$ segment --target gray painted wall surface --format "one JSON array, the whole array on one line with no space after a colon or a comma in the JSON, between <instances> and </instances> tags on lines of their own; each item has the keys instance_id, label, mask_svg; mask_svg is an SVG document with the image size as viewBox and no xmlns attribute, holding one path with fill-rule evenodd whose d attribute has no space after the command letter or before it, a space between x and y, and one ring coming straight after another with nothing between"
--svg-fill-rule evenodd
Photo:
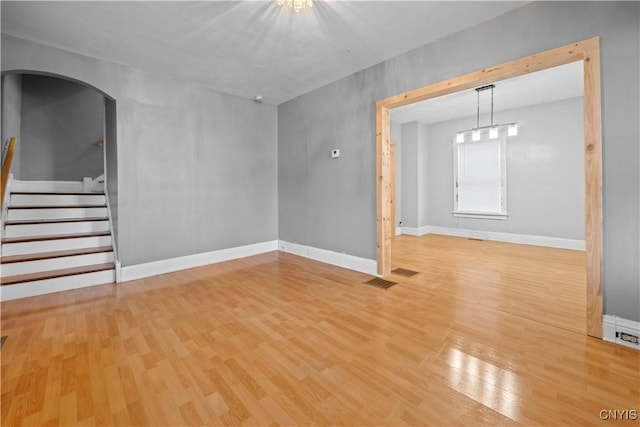
<instances>
[{"instance_id":1,"label":"gray painted wall surface","mask_svg":"<svg viewBox=\"0 0 640 427\"><path fill-rule=\"evenodd\" d=\"M417 165L418 171L417 177L418 219L418 227L422 227L429 224L429 203L431 190L429 186L430 182L428 172L428 164L430 156L429 151L429 139L428 126L423 123L418 123L418 141L417 139L418 149Z\"/></svg>"},{"instance_id":2,"label":"gray painted wall surface","mask_svg":"<svg viewBox=\"0 0 640 427\"><path fill-rule=\"evenodd\" d=\"M104 109L103 94L93 89L61 78L24 74L22 78L22 107L21 128L22 142L20 162L21 180L80 181L85 177L96 178L102 174L104 169L103 153L101 148L90 143L103 137Z\"/></svg>"},{"instance_id":3,"label":"gray painted wall surface","mask_svg":"<svg viewBox=\"0 0 640 427\"><path fill-rule=\"evenodd\" d=\"M375 200L375 102L379 99L528 55L595 36L601 36L603 131L604 246L603 260L604 313L640 321L639 226L640 209L639 132L636 119L640 115L639 100L639 2L533 2L499 17L424 46L318 89L279 106L279 191L280 236L286 240L372 259L376 259ZM338 163L329 163L327 152L336 142L341 145L343 156Z\"/></svg>"},{"instance_id":4,"label":"gray painted wall surface","mask_svg":"<svg viewBox=\"0 0 640 427\"><path fill-rule=\"evenodd\" d=\"M400 188L402 196L402 216L400 219L403 223L403 227L418 227L418 153L419 149L418 142L418 122L402 124L401 131L403 146L401 161L401 167L396 173L402 177L402 184Z\"/></svg>"},{"instance_id":5,"label":"gray painted wall surface","mask_svg":"<svg viewBox=\"0 0 640 427\"><path fill-rule=\"evenodd\" d=\"M494 123L519 122L519 135L507 138L507 207L509 216L507 220L495 220L453 217L453 141L457 130L475 127L476 117L463 118L429 125L429 162L427 167L430 181L429 225L447 227L584 240L584 152L583 97L572 99L498 112L494 116ZM482 117L481 123L489 123L488 117Z\"/></svg>"},{"instance_id":6,"label":"gray painted wall surface","mask_svg":"<svg viewBox=\"0 0 640 427\"><path fill-rule=\"evenodd\" d=\"M2 159L4 159L4 154L5 145L11 137L17 137L17 144L14 150L14 154L11 171L15 179L20 179L20 156L22 140L20 131L21 125L22 91L22 77L19 75L7 75L2 77L2 94L1 133Z\"/></svg>"},{"instance_id":7,"label":"gray painted wall surface","mask_svg":"<svg viewBox=\"0 0 640 427\"><path fill-rule=\"evenodd\" d=\"M401 216L397 216L403 223L404 227L416 228L428 225L428 202L429 198L428 175L428 125L418 122L413 122L400 125L401 131L401 138L406 148L402 156L396 174L402 178L399 187L402 198Z\"/></svg>"},{"instance_id":8,"label":"gray painted wall surface","mask_svg":"<svg viewBox=\"0 0 640 427\"><path fill-rule=\"evenodd\" d=\"M2 69L41 71L66 76L90 84L116 100L117 115L118 199L118 239L119 259L124 266L183 256L277 239L277 107L219 93L190 84L160 77L124 66L3 35L2 42Z\"/></svg>"},{"instance_id":9,"label":"gray painted wall surface","mask_svg":"<svg viewBox=\"0 0 640 427\"><path fill-rule=\"evenodd\" d=\"M117 109L115 101L104 97L104 106L105 116L104 125L105 175L106 193L109 203L111 221L113 229L113 243L117 255L118 247L118 221L119 217L118 192L118 184L117 129Z\"/></svg>"}]
</instances>

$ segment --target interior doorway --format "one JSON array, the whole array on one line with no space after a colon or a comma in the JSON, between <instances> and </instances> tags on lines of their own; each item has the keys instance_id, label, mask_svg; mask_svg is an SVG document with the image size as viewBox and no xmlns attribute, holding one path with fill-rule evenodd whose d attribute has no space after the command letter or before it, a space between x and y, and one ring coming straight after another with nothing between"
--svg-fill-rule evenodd
<instances>
[{"instance_id":1,"label":"interior doorway","mask_svg":"<svg viewBox=\"0 0 640 427\"><path fill-rule=\"evenodd\" d=\"M391 176L390 109L484 85L573 62L581 61L584 69L584 124L585 192L585 230L587 283L586 292L586 330L588 335L602 338L602 303L601 274L602 228L601 207L602 203L601 186L601 120L599 38L594 38L547 51L485 69L449 80L389 97L378 101L376 107L376 114L377 228L377 248L378 274L385 276L391 273L391 237L395 232L395 226L391 222Z\"/></svg>"}]
</instances>

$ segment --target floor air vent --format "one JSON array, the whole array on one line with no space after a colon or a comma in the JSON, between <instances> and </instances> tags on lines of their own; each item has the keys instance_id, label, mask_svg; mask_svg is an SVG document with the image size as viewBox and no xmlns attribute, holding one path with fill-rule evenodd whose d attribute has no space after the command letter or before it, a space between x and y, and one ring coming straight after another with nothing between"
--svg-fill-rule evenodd
<instances>
[{"instance_id":1,"label":"floor air vent","mask_svg":"<svg viewBox=\"0 0 640 427\"><path fill-rule=\"evenodd\" d=\"M375 278L373 279L363 283L366 284L377 287L383 289L387 289L397 284L398 283L394 282L380 278Z\"/></svg>"},{"instance_id":2,"label":"floor air vent","mask_svg":"<svg viewBox=\"0 0 640 427\"><path fill-rule=\"evenodd\" d=\"M418 274L418 272L402 268L397 268L393 270L392 271L393 274L405 277L411 277L417 274Z\"/></svg>"}]
</instances>

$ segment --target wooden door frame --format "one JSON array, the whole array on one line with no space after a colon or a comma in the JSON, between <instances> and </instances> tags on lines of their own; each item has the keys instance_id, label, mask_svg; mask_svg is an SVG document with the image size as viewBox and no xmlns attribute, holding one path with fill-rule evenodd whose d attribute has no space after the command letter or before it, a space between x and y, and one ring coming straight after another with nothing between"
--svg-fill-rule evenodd
<instances>
[{"instance_id":1,"label":"wooden door frame","mask_svg":"<svg viewBox=\"0 0 640 427\"><path fill-rule=\"evenodd\" d=\"M602 339L602 311L603 307L602 286L602 159L601 114L600 37L595 37L483 69L451 79L381 99L376 102L376 205L377 273L382 276L389 275L391 270L390 248L391 244L390 205L390 109L461 91L581 60L584 68L584 145L585 167L585 231L587 266L587 314L587 335Z\"/></svg>"}]
</instances>

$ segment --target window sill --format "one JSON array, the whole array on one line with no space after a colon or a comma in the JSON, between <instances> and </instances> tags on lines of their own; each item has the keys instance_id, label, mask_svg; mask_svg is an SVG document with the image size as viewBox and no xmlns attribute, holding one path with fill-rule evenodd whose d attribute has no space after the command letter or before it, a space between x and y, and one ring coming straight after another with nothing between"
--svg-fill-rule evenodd
<instances>
[{"instance_id":1,"label":"window sill","mask_svg":"<svg viewBox=\"0 0 640 427\"><path fill-rule=\"evenodd\" d=\"M454 217L470 218L483 219L504 220L508 220L508 214L504 213L494 213L478 212L458 211L454 211L453 214Z\"/></svg>"}]
</instances>

